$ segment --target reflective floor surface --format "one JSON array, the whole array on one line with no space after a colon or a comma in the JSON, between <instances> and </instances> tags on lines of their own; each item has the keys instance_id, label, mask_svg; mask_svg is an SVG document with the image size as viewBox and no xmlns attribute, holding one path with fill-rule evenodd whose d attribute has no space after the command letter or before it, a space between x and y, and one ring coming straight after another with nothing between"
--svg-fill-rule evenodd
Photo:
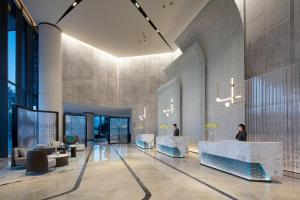
<instances>
[{"instance_id":1,"label":"reflective floor surface","mask_svg":"<svg viewBox=\"0 0 300 200\"><path fill-rule=\"evenodd\" d=\"M23 181L12 184L6 185L0 187L0 199L59 199L103 199L108 200L127 199L131 200L138 199L155 199L159 200L170 199L192 199L207 199L245 199L249 200L262 199L299 199L300 193L300 180L287 177L278 178L273 183L252 182L200 165L197 154L190 153L186 158L182 159L169 157L163 154L157 153L153 150L145 150L139 149L133 145L103 145L95 144L90 151L87 149L81 163L78 166L76 170L42 177L36 179ZM88 162L84 161L88 158Z\"/></svg>"}]
</instances>

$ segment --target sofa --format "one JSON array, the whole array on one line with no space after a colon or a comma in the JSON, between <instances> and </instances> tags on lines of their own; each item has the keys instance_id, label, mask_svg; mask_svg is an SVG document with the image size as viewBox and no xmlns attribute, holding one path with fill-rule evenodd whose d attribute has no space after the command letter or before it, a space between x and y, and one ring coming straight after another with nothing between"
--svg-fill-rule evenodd
<instances>
[{"instance_id":1,"label":"sofa","mask_svg":"<svg viewBox=\"0 0 300 200\"><path fill-rule=\"evenodd\" d=\"M11 160L11 168L14 167L18 166L22 166L26 167L27 163L27 150L26 148L16 147L18 148L14 148L12 149Z\"/></svg>"}]
</instances>

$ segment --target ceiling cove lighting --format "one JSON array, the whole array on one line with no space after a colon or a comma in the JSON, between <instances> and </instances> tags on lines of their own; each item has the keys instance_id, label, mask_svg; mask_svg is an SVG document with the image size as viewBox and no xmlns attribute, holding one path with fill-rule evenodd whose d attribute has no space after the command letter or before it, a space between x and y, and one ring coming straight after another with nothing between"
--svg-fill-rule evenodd
<instances>
[{"instance_id":1,"label":"ceiling cove lighting","mask_svg":"<svg viewBox=\"0 0 300 200\"><path fill-rule=\"evenodd\" d=\"M67 15L77 6L78 6L78 4L83 0L75 0L64 13L59 19L56 23L57 24L58 23Z\"/></svg>"},{"instance_id":2,"label":"ceiling cove lighting","mask_svg":"<svg viewBox=\"0 0 300 200\"><path fill-rule=\"evenodd\" d=\"M234 79L232 77L230 81L230 86L231 96L228 98L226 98L222 99L218 97L216 98L216 102L219 103L225 102L224 106L226 107L230 107L231 104L237 103L236 100L241 98L241 95L235 96L234 93L234 87L235 87L234 83ZM217 96L219 96L219 84L217 84Z\"/></svg>"},{"instance_id":3,"label":"ceiling cove lighting","mask_svg":"<svg viewBox=\"0 0 300 200\"><path fill-rule=\"evenodd\" d=\"M150 19L147 15L143 9L137 2L137 0L131 0L131 1L138 10L145 18L153 28L158 34L161 38L166 44L170 49L172 52L173 50L173 49L170 45L158 30L158 29Z\"/></svg>"}]
</instances>

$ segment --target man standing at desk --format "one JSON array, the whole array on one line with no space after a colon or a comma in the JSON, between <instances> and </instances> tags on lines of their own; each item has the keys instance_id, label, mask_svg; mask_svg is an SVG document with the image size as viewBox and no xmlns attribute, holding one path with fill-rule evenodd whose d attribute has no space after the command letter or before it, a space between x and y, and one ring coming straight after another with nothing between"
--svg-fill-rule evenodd
<instances>
[{"instance_id":1,"label":"man standing at desk","mask_svg":"<svg viewBox=\"0 0 300 200\"><path fill-rule=\"evenodd\" d=\"M174 136L179 136L179 129L177 128L177 124L173 124L174 128Z\"/></svg>"}]
</instances>

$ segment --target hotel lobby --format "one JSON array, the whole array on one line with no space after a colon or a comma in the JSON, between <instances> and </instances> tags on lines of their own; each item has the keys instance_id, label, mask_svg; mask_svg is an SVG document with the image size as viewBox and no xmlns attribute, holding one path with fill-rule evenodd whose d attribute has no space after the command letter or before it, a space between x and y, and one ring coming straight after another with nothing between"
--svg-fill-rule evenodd
<instances>
[{"instance_id":1,"label":"hotel lobby","mask_svg":"<svg viewBox=\"0 0 300 200\"><path fill-rule=\"evenodd\" d=\"M0 0L0 200L86 199L121 200L162 200L193 199L217 200L221 199L242 200L298 200L300 196L300 132L300 65L300 0Z\"/></svg>"}]
</instances>

